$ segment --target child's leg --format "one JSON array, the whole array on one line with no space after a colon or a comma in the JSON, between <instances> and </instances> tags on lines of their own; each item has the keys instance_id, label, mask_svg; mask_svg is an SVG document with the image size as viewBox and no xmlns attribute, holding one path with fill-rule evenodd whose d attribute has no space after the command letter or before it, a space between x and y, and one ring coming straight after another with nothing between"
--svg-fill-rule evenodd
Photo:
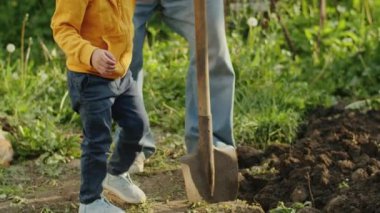
<instances>
[{"instance_id":1,"label":"child's leg","mask_svg":"<svg viewBox=\"0 0 380 213\"><path fill-rule=\"evenodd\" d=\"M112 83L113 81L86 74L77 73L68 71L68 83L71 100L74 110L78 112L80 115L82 123L84 137L81 146L82 150L81 161L81 175L80 198L80 202L84 204L88 204L100 198L102 190L102 182L106 174L107 157L106 153L109 149L112 140L111 136L112 112L112 106L115 99L115 94L112 88Z\"/></svg>"},{"instance_id":2,"label":"child's leg","mask_svg":"<svg viewBox=\"0 0 380 213\"><path fill-rule=\"evenodd\" d=\"M117 83L117 94L118 94L112 107L112 116L120 127L114 150L108 165L108 173L106 178L103 183L104 189L119 197L122 200L129 203L142 203L146 201L146 195L138 186L133 183L128 173L125 173L135 160L136 153L140 153L142 151L142 147L139 143L144 136L144 134L149 134L149 128L147 115L144 108L141 96L138 94L136 82L133 80L130 70L126 76Z\"/></svg>"},{"instance_id":3,"label":"child's leg","mask_svg":"<svg viewBox=\"0 0 380 213\"><path fill-rule=\"evenodd\" d=\"M136 153L141 151L141 145L139 145L139 141L144 137L144 134L148 134L149 124L147 115L143 103L142 98L139 94L136 82L132 79L131 75L127 75L122 81L120 85L120 90L121 94L117 97L112 108L112 115L114 119L121 128L116 145L110 160L108 167L108 172L113 175L119 175L127 171L135 159Z\"/></svg>"}]
</instances>

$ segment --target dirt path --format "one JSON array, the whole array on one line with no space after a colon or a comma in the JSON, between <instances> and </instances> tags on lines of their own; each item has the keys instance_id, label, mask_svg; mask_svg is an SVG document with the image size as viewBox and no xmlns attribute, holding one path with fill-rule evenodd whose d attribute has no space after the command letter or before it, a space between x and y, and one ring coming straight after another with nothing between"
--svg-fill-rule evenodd
<instances>
[{"instance_id":1,"label":"dirt path","mask_svg":"<svg viewBox=\"0 0 380 213\"><path fill-rule=\"evenodd\" d=\"M64 171L60 177L51 181L41 176L35 163L30 162L14 166L13 170L18 170L25 175L29 175L30 179L23 183L25 187L30 186L19 197L14 197L0 203L0 212L38 212L50 210L57 212L77 212L79 181L79 160L75 160L64 166ZM158 172L152 173L145 173L141 175L133 177L136 181L146 193L149 198L148 203L141 206L134 206L122 205L127 209L135 210L137 212L143 211L166 212L184 212L189 205L185 200L185 195L183 194L182 181L180 170ZM167 202L172 199L174 202Z\"/></svg>"},{"instance_id":2,"label":"dirt path","mask_svg":"<svg viewBox=\"0 0 380 213\"><path fill-rule=\"evenodd\" d=\"M35 162L26 162L20 165L15 165L12 169L29 176L28 181L21 183L30 186L18 197L13 197L0 202L0 212L14 213L27 212L77 212L78 204L79 174L79 161L75 160L65 165L61 176L53 181L49 181L48 179L41 176ZM180 169L171 170L155 172L148 172L138 175L132 177L147 195L148 199L147 203L140 205L129 205L121 202L113 196L107 195L110 201L127 210L127 212L148 212L167 213L186 212L193 209L198 212L217 211L223 210L223 212L234 212L238 208L240 212L255 212L262 213L260 209L252 207L241 201L213 205L199 204L195 205L191 205L187 202L184 192L182 175Z\"/></svg>"},{"instance_id":3,"label":"dirt path","mask_svg":"<svg viewBox=\"0 0 380 213\"><path fill-rule=\"evenodd\" d=\"M325 212L380 213L380 111L371 111L364 113L340 110L332 108L327 110L317 110L312 113L300 132L298 139L291 145L277 144L271 145L265 150L257 150L252 147L239 147L238 151L241 176L239 199L249 203L258 202L266 211L276 207L279 201L284 201L288 207L296 202L302 203L309 202L314 208L303 209L303 212ZM0 181L2 185L0 193L0 212L77 212L78 204L79 174L79 160L74 160L66 164L61 164L57 167L40 164L38 160L19 163L0 173ZM208 205L203 203L190 205L186 200L182 176L178 163L178 158L184 153L178 152L183 145L176 137L177 145L170 141L157 154L148 164L145 173L131 177L147 194L148 202L141 205L126 205L111 197L112 201L123 207L129 212L160 212L164 213L189 212L264 212L261 208L250 205L243 201L239 201L214 205ZM164 160L171 163L161 165ZM167 139L159 138L159 142ZM15 196L6 196L8 193Z\"/></svg>"}]
</instances>

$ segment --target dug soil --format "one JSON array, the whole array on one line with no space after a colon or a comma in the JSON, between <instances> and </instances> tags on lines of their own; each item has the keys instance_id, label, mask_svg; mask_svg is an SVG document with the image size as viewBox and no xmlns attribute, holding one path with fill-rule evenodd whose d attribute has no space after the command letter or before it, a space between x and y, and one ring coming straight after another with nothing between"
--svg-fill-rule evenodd
<instances>
[{"instance_id":1,"label":"dug soil","mask_svg":"<svg viewBox=\"0 0 380 213\"><path fill-rule=\"evenodd\" d=\"M251 147L238 147L239 165L242 169L242 178L239 198L251 202L257 202L266 210L276 207L279 201L283 201L288 205L297 202L304 203L308 201L316 208L308 212L365 213L380 213L380 111L359 112L342 110L336 107L329 109L317 109L311 113L308 120L302 128L296 141L292 145L275 144L271 145L264 151L257 150Z\"/></svg>"}]
</instances>

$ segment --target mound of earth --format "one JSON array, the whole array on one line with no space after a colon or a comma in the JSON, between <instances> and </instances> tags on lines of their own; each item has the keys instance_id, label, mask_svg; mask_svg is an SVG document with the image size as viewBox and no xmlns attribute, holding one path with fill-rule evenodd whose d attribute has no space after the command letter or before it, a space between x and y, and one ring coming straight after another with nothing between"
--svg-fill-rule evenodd
<instances>
[{"instance_id":1,"label":"mound of earth","mask_svg":"<svg viewBox=\"0 0 380 213\"><path fill-rule=\"evenodd\" d=\"M318 109L312 112L300 133L298 138L292 145L275 144L268 146L264 152L250 147L238 147L239 165L243 170L239 198L252 202L257 202L266 210L276 207L279 201L283 201L287 204L310 201L316 209L324 212L380 212L380 111L370 111L363 113L355 111L346 111L342 109L333 108L329 109Z\"/></svg>"}]
</instances>

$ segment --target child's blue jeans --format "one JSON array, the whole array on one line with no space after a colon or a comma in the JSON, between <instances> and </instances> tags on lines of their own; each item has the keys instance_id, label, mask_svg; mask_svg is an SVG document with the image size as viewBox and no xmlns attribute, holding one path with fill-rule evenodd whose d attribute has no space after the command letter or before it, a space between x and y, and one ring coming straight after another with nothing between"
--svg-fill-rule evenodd
<instances>
[{"instance_id":1,"label":"child's blue jeans","mask_svg":"<svg viewBox=\"0 0 380 213\"><path fill-rule=\"evenodd\" d=\"M113 175L118 175L126 172L134 160L137 152L141 152L142 147L138 144L145 132L149 129L148 120L144 106L140 96L137 91L136 83L132 78L129 71L124 78L113 80L103 78L93 75L68 71L68 84L69 92L73 109L80 114L83 130L83 141L81 145L82 152L81 157L81 173L80 202L86 204L90 203L100 198L102 190L102 182L107 172ZM112 140L112 119L117 123L120 129L113 152L107 164L107 156Z\"/></svg>"}]
</instances>

